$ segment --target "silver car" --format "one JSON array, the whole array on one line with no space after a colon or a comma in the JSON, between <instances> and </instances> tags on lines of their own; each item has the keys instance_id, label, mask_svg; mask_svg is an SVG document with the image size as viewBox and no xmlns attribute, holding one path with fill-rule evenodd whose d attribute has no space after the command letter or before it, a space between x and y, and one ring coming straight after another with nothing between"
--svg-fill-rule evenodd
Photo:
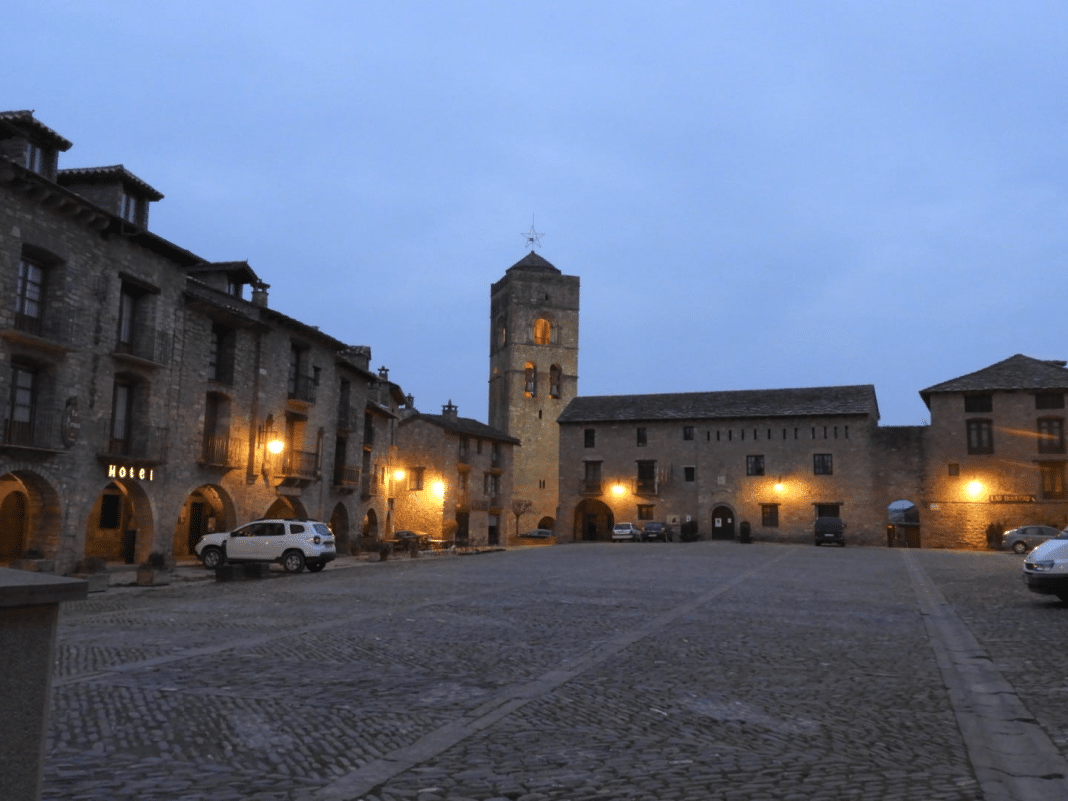
<instances>
[{"instance_id":1,"label":"silver car","mask_svg":"<svg viewBox=\"0 0 1068 801\"><path fill-rule=\"evenodd\" d=\"M641 531L630 522L623 523L615 523L611 537L613 542L639 542L641 539Z\"/></svg>"},{"instance_id":2,"label":"silver car","mask_svg":"<svg viewBox=\"0 0 1068 801\"><path fill-rule=\"evenodd\" d=\"M1060 536L1062 532L1054 527L1043 525L1027 525L1007 531L1003 536L1003 547L1007 548L1018 554L1024 554L1050 539Z\"/></svg>"}]
</instances>

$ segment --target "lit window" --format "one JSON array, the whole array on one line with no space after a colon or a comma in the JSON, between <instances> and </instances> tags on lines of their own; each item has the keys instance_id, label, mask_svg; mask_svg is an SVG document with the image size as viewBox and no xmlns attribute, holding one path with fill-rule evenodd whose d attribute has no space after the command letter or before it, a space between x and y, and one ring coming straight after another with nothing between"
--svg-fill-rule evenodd
<instances>
[{"instance_id":1,"label":"lit window","mask_svg":"<svg viewBox=\"0 0 1068 801\"><path fill-rule=\"evenodd\" d=\"M547 320L543 318L539 318L534 325L534 343L538 345L546 345L550 344L552 333L552 324Z\"/></svg>"}]
</instances>

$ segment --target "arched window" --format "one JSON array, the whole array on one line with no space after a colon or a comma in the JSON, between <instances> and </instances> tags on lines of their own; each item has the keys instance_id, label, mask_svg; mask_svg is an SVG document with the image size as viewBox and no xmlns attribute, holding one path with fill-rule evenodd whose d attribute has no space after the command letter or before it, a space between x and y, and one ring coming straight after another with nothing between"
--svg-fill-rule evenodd
<instances>
[{"instance_id":1,"label":"arched window","mask_svg":"<svg viewBox=\"0 0 1068 801\"><path fill-rule=\"evenodd\" d=\"M540 317L534 324L534 343L538 345L547 345L551 343L552 329L552 325L550 321Z\"/></svg>"},{"instance_id":2,"label":"arched window","mask_svg":"<svg viewBox=\"0 0 1068 801\"><path fill-rule=\"evenodd\" d=\"M525 364L525 397L536 397L537 393L537 382L536 365L530 361Z\"/></svg>"},{"instance_id":3,"label":"arched window","mask_svg":"<svg viewBox=\"0 0 1068 801\"><path fill-rule=\"evenodd\" d=\"M504 347L507 343L507 327L505 318L503 316L498 319L496 326L497 342L498 348Z\"/></svg>"},{"instance_id":4,"label":"arched window","mask_svg":"<svg viewBox=\"0 0 1068 801\"><path fill-rule=\"evenodd\" d=\"M550 369L549 390L550 397L557 399L561 397L561 376L562 372L559 365L553 364Z\"/></svg>"}]
</instances>

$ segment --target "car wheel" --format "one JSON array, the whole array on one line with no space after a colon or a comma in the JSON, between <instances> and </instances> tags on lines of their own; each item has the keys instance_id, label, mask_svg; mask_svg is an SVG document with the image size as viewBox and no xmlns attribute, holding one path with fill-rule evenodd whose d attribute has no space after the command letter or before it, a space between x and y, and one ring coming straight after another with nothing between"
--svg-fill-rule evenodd
<instances>
[{"instance_id":1,"label":"car wheel","mask_svg":"<svg viewBox=\"0 0 1068 801\"><path fill-rule=\"evenodd\" d=\"M293 550L286 553L283 557L282 564L286 572L291 573L299 573L305 568L305 558L302 552Z\"/></svg>"},{"instance_id":2,"label":"car wheel","mask_svg":"<svg viewBox=\"0 0 1068 801\"><path fill-rule=\"evenodd\" d=\"M1017 554L1021 554L1026 553L1028 549L1026 543L1023 541L1017 541L1013 543L1012 548L1013 552Z\"/></svg>"},{"instance_id":3,"label":"car wheel","mask_svg":"<svg viewBox=\"0 0 1068 801\"><path fill-rule=\"evenodd\" d=\"M818 547L822 545L821 541L817 540L813 543Z\"/></svg>"},{"instance_id":4,"label":"car wheel","mask_svg":"<svg viewBox=\"0 0 1068 801\"><path fill-rule=\"evenodd\" d=\"M202 562L207 569L214 569L221 566L225 561L223 553L221 549L216 547L206 547L203 551L201 555Z\"/></svg>"},{"instance_id":5,"label":"car wheel","mask_svg":"<svg viewBox=\"0 0 1068 801\"><path fill-rule=\"evenodd\" d=\"M326 564L325 562L317 562L313 563L307 563L306 566L307 570L312 573L317 573L321 571L325 568Z\"/></svg>"}]
</instances>

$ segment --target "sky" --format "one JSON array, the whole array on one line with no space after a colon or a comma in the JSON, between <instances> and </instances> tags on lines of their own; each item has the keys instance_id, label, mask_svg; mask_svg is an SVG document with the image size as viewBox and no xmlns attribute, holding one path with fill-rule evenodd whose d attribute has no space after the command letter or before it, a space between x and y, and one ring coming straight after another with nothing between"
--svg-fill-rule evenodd
<instances>
[{"instance_id":1,"label":"sky","mask_svg":"<svg viewBox=\"0 0 1068 801\"><path fill-rule=\"evenodd\" d=\"M0 108L25 109L73 143L60 168L122 165L166 196L151 208L150 230L209 261L246 260L270 288L270 306L350 344L371 346L373 360L428 414L451 400L464 416L487 421L490 286L528 252L524 231L542 233L538 254L581 282L579 395L599 395L874 384L884 425L919 425L930 419L918 391L1020 353L1043 359L1068 359L1064 264L1068 243L1068 46L1068 4L1062 2L755 0L687 2L357 2L145 2L21 0L4 9Z\"/></svg>"}]
</instances>

